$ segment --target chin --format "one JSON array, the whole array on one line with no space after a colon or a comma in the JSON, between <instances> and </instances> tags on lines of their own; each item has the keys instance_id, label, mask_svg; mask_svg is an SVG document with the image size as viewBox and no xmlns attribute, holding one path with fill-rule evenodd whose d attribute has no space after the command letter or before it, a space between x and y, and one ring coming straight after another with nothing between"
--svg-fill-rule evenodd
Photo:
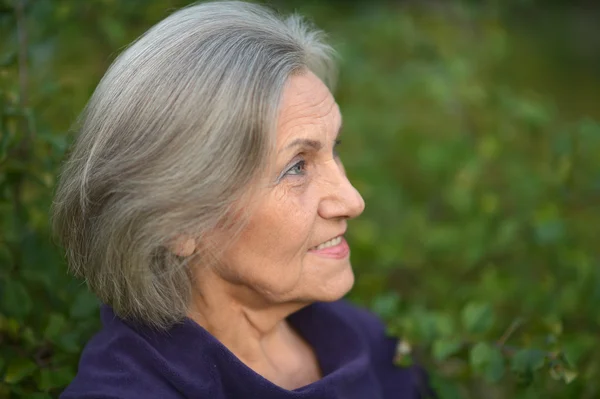
<instances>
[{"instance_id":1,"label":"chin","mask_svg":"<svg viewBox=\"0 0 600 399\"><path fill-rule=\"evenodd\" d=\"M320 292L316 301L329 302L337 301L346 295L354 285L355 277L351 267L350 266L334 279L321 286Z\"/></svg>"}]
</instances>

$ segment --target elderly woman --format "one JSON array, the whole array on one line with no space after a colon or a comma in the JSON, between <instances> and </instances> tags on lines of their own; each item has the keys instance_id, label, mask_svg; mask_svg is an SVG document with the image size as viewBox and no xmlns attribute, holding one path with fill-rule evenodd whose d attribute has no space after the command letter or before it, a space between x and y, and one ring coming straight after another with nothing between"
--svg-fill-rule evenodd
<instances>
[{"instance_id":1,"label":"elderly woman","mask_svg":"<svg viewBox=\"0 0 600 399\"><path fill-rule=\"evenodd\" d=\"M386 399L419 397L421 373L392 365L396 341L385 337L382 324L371 314L340 300L354 283L345 234L348 220L362 214L364 201L348 180L336 150L342 118L328 87L334 74L331 48L322 41L322 35L297 17L282 19L263 7L235 1L199 4L174 13L147 32L119 56L99 84L80 121L78 138L61 176L54 207L54 226L67 252L70 267L104 303L101 313L104 328L91 339L82 354L77 376L62 395L63 399L195 398L202 399L260 398Z\"/></svg>"}]
</instances>

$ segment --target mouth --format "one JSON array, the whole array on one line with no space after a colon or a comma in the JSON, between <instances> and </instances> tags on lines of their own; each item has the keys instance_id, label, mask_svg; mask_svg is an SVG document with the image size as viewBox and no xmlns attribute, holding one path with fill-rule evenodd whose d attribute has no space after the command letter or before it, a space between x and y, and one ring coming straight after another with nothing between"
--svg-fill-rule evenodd
<instances>
[{"instance_id":1,"label":"mouth","mask_svg":"<svg viewBox=\"0 0 600 399\"><path fill-rule=\"evenodd\" d=\"M310 251L316 251L321 250L327 248L333 247L340 244L342 241L343 237L344 236L340 235L338 236L333 238L318 245L314 247L310 248Z\"/></svg>"},{"instance_id":2,"label":"mouth","mask_svg":"<svg viewBox=\"0 0 600 399\"><path fill-rule=\"evenodd\" d=\"M350 250L348 244L345 239L343 235L339 235L312 248L307 252L317 255L321 257L339 259L344 259L348 257Z\"/></svg>"}]
</instances>

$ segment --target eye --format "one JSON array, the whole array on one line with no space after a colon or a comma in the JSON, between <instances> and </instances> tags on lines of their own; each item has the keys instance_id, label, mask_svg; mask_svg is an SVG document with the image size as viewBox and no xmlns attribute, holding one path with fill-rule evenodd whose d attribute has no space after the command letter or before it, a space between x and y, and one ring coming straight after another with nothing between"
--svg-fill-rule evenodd
<instances>
[{"instance_id":1,"label":"eye","mask_svg":"<svg viewBox=\"0 0 600 399\"><path fill-rule=\"evenodd\" d=\"M300 175L304 174L305 170L306 163L304 160L300 160L291 167L285 172L285 176L294 175Z\"/></svg>"}]
</instances>

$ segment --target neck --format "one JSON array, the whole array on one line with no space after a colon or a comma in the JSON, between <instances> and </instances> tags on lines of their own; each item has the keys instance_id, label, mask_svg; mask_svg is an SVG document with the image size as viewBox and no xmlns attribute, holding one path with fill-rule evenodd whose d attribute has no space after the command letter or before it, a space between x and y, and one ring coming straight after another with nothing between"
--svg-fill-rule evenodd
<instances>
[{"instance_id":1,"label":"neck","mask_svg":"<svg viewBox=\"0 0 600 399\"><path fill-rule=\"evenodd\" d=\"M204 328L216 338L243 362L260 373L259 370L274 369L282 369L286 366L279 364L283 353L292 354L298 347L300 338L286 322L286 318L291 314L307 305L307 303L291 303L273 304L259 294L248 287L231 283L223 279L214 273L207 271L196 279L191 309L188 316Z\"/></svg>"}]
</instances>

